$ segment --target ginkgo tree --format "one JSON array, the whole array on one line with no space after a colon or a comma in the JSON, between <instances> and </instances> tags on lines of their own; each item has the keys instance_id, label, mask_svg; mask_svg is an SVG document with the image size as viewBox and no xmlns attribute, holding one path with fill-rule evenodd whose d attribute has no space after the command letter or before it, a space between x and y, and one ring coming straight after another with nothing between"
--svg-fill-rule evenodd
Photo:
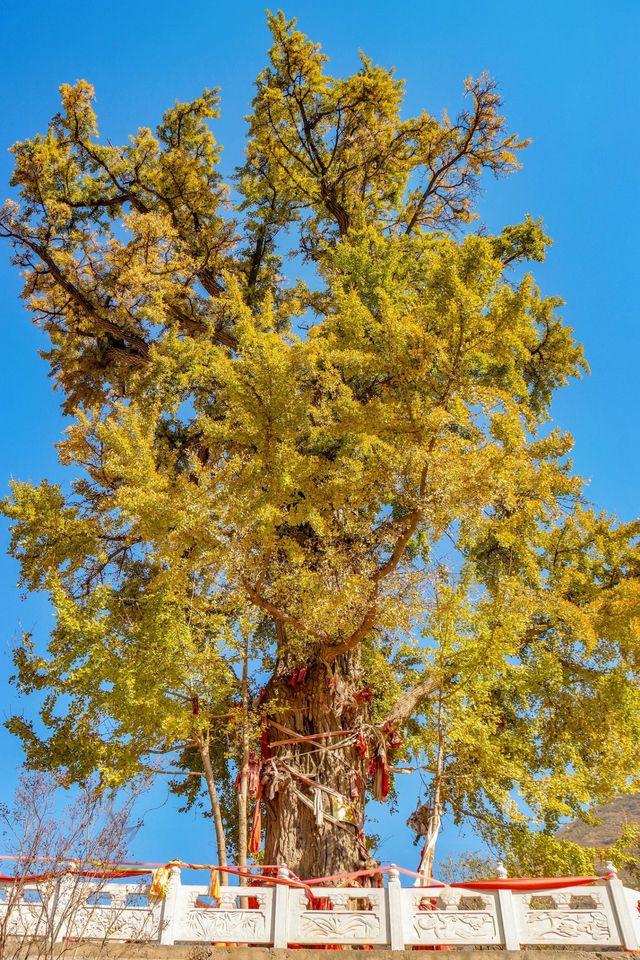
<instances>
[{"instance_id":1,"label":"ginkgo tree","mask_svg":"<svg viewBox=\"0 0 640 960\"><path fill-rule=\"evenodd\" d=\"M25 589L49 593L56 621L46 653L25 643L16 656L21 688L46 692L39 724L12 719L34 767L64 767L75 780L96 768L111 782L133 776L157 749L203 743L220 791L252 779L254 847L264 813L264 858L308 877L362 868L374 862L366 834L365 803L393 792L394 769L410 760L432 784L424 831L431 836L443 811L474 824L488 842L523 862L534 844L539 865L575 862L575 850L552 839L558 823L635 784L640 770L639 528L592 511L570 463L571 436L549 425L553 392L586 369L582 351L559 314L560 299L543 295L523 264L543 260L550 240L532 216L492 236L479 225L473 205L482 173L511 174L526 143L507 131L496 86L487 76L465 81L465 107L456 118L402 117L403 83L364 57L353 76L333 78L321 49L281 14L268 16L273 42L252 103L244 163L225 181L211 125L219 110L216 90L169 109L156 129L141 128L123 147L100 141L89 82L61 87L62 107L44 134L14 145L16 198L4 205L0 227L25 278L24 300L52 342L46 358L70 422L58 452L69 472L70 488L16 483L5 505Z\"/></svg>"}]
</instances>

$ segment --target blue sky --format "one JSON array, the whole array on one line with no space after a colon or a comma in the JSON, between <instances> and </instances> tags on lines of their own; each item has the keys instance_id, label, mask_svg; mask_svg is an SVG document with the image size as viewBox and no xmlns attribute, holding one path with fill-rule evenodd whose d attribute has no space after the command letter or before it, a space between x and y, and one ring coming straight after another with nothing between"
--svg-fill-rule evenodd
<instances>
[{"instance_id":1,"label":"blue sky","mask_svg":"<svg viewBox=\"0 0 640 960\"><path fill-rule=\"evenodd\" d=\"M640 199L637 187L637 160L640 150L637 98L640 85L640 4L635 0L540 0L536 2L401 0L383 3L369 0L292 0L283 9L329 53L334 74L356 69L358 49L407 80L407 111L459 109L463 78L488 70L499 82L512 130L534 139L524 158L524 169L506 181L485 181L479 210L490 231L521 220L526 213L542 217L554 243L547 262L534 271L544 293L565 297L564 315L584 345L593 374L563 390L554 404L555 419L575 436L574 468L590 480L589 495L596 504L626 520L638 515L637 476L640 464L637 391L640 338L636 289L640 233ZM117 143L139 126L154 125L167 105L197 96L205 86L221 86L223 114L215 134L224 147L223 168L229 172L241 160L244 130L255 75L263 65L268 42L262 1L116 0L92 6L78 0L33 0L30 4L4 1L0 15L0 34L4 37L0 84L5 93L0 119L0 195L7 195L12 160L6 150L15 141L41 131L58 107L58 85L84 78L95 84L102 134ZM0 310L2 319L0 393L3 426L0 453L0 486L4 494L9 477L35 481L60 477L53 446L64 427L44 362L36 353L46 345L18 300L20 281L8 262L9 250L0 248ZM146 822L132 843L134 856L154 860L175 857L200 861L214 859L211 827L193 815L179 816L176 801L159 785L140 806ZM11 643L22 628L44 642L52 620L42 597L20 602L16 565L4 553L8 539L5 527L0 534L0 722L22 707L9 684ZM372 829L382 837L381 857L413 868L418 856L404 823L415 794L405 781L397 814L382 813ZM19 746L0 729L0 748L3 761L0 800L9 800L21 758ZM440 844L441 856L478 845L449 827Z\"/></svg>"}]
</instances>

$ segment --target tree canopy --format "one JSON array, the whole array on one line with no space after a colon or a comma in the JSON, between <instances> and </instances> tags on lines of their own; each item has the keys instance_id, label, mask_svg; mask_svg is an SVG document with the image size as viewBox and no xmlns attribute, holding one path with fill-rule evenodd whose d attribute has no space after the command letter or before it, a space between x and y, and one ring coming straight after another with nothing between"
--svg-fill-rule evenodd
<instances>
[{"instance_id":1,"label":"tree canopy","mask_svg":"<svg viewBox=\"0 0 640 960\"><path fill-rule=\"evenodd\" d=\"M620 791L634 789L640 769L639 523L622 523L591 508L569 458L573 438L550 423L553 393L586 369L581 348L562 319L560 298L543 294L523 264L544 259L550 240L533 216L492 236L479 223L474 205L481 175L512 173L525 142L507 131L497 87L487 75L465 81L465 108L453 119L422 114L402 119L403 83L365 57L347 79L330 76L326 56L281 14L268 16L273 42L252 103L244 163L225 180L211 124L218 114L217 90L168 109L155 131L143 127L122 147L100 141L89 82L61 87L62 107L43 134L14 145L16 198L3 206L0 223L25 279L24 299L52 342L46 357L70 423L57 449L70 477L68 485L16 483L5 506L25 590L46 590L55 608L55 625L46 653L26 640L15 656L21 689L46 693L39 726L13 717L32 766L59 768L78 781L97 768L109 783L125 780L153 764L154 752L178 750L187 769L212 759L214 780L227 796L239 769L247 792L266 808L267 850L308 875L366 861L364 801L392 790L394 765L419 765L431 784L431 810L467 820L514 861L562 869L576 863L577 849L552 837L559 823ZM290 845L295 830L323 836L323 853ZM260 786L248 786L250 764L258 765Z\"/></svg>"}]
</instances>

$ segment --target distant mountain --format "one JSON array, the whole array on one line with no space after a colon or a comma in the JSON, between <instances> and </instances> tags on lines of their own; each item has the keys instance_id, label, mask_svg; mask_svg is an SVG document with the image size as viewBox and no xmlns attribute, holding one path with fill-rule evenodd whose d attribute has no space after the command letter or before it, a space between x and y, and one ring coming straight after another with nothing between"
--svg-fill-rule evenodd
<instances>
[{"instance_id":1,"label":"distant mountain","mask_svg":"<svg viewBox=\"0 0 640 960\"><path fill-rule=\"evenodd\" d=\"M640 794L622 796L605 805L595 808L594 814L601 823L594 825L587 824L581 821L574 821L561 829L557 834L559 838L571 841L585 847L605 847L614 844L620 837L625 825L631 822L640 823Z\"/></svg>"}]
</instances>

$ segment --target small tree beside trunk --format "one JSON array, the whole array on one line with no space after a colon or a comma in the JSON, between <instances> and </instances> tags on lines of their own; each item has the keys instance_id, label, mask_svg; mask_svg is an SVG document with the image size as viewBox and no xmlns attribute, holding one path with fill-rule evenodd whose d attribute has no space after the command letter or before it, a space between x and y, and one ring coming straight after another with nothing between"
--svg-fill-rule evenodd
<instances>
[{"instance_id":1,"label":"small tree beside trunk","mask_svg":"<svg viewBox=\"0 0 640 960\"><path fill-rule=\"evenodd\" d=\"M99 903L109 879L97 876L88 881L84 875L86 871L102 872L126 858L129 839L137 827L133 818L133 807L140 794L138 786L128 789L126 797L117 798L89 786L74 790L71 798L53 775L26 773L20 778L13 802L0 808L0 823L2 827L2 872L5 878L0 883L0 959L5 960L24 960L28 957L49 960L54 957L73 957L84 939L91 938L96 956L108 939L109 930L105 930L102 939L96 935L93 904ZM117 910L110 909L110 922L115 930L118 925Z\"/></svg>"}]
</instances>

